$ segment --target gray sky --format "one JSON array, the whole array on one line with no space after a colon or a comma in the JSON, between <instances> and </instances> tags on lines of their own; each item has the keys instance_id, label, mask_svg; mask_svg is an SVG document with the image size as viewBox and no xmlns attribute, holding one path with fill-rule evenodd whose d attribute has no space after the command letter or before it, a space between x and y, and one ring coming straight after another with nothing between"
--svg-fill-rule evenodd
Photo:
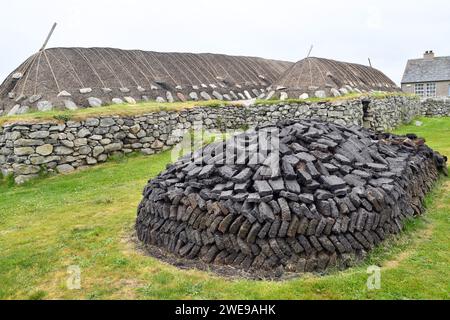
<instances>
[{"instance_id":1,"label":"gray sky","mask_svg":"<svg viewBox=\"0 0 450 320\"><path fill-rule=\"evenodd\" d=\"M316 1L274 0L164 0L160 1L126 0L121 1L105 0L13 0L2 0L2 9L0 13L0 34L3 40L0 49L0 82L22 62L40 48L53 22L60 23L47 47L102 46L159 51L206 52L257 56L295 61L305 58L311 44L315 46L311 55L367 65L369 56L374 66L384 72L396 82L400 82L407 59L420 57L425 50L433 49L437 55L450 55L450 0L406 1L384 0Z\"/></svg>"}]
</instances>

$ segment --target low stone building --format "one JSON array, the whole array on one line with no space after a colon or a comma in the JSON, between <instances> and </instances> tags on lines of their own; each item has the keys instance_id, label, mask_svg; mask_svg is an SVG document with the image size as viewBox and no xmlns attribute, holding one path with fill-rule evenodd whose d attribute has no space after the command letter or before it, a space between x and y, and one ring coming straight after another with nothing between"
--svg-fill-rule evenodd
<instances>
[{"instance_id":1,"label":"low stone building","mask_svg":"<svg viewBox=\"0 0 450 320\"><path fill-rule=\"evenodd\" d=\"M450 56L442 57L436 57L433 51L426 51L422 59L413 59L408 61L403 77L401 86L403 91L407 93L416 94L424 98L446 97L450 97Z\"/></svg>"}]
</instances>

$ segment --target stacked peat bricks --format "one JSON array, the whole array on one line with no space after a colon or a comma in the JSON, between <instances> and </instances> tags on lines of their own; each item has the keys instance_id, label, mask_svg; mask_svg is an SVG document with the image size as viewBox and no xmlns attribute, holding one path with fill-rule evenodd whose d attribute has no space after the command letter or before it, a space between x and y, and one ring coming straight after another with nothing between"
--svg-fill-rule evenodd
<instances>
[{"instance_id":1,"label":"stacked peat bricks","mask_svg":"<svg viewBox=\"0 0 450 320\"><path fill-rule=\"evenodd\" d=\"M423 140L411 135L404 137L375 133L357 126L349 127L318 121L289 121L270 126L263 126L235 137L226 142L214 143L177 161L146 186L143 199L139 206L136 227L138 238L150 248L158 247L171 256L184 261L191 259L199 263L240 269L264 277L278 276L285 272L320 272L333 267L345 268L362 258L389 235L399 233L407 219L423 212L422 200L442 171L446 170L446 159L426 146Z\"/></svg>"}]
</instances>

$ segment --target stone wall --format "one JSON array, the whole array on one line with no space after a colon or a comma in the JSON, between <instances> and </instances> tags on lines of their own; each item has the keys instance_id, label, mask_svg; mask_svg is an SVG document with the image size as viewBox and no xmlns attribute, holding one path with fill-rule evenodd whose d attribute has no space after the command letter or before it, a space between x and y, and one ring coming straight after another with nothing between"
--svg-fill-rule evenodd
<instances>
[{"instance_id":1,"label":"stone wall","mask_svg":"<svg viewBox=\"0 0 450 320\"><path fill-rule=\"evenodd\" d=\"M441 117L446 116L450 116L450 99L446 98L443 98L439 99L428 99L424 100L421 102L422 106L422 113L424 116Z\"/></svg>"},{"instance_id":2,"label":"stone wall","mask_svg":"<svg viewBox=\"0 0 450 320\"><path fill-rule=\"evenodd\" d=\"M403 96L393 97L389 99L380 99L364 100L362 101L364 117L364 127L371 128L377 131L386 131L394 129L402 124L411 122L416 117L422 114L422 106L419 99Z\"/></svg>"},{"instance_id":3,"label":"stone wall","mask_svg":"<svg viewBox=\"0 0 450 320\"><path fill-rule=\"evenodd\" d=\"M0 168L4 176L14 174L16 183L22 183L45 172L67 173L77 169L106 161L110 156L119 153L140 152L147 155L168 149L178 143L189 130L200 125L207 129L239 129L269 122L274 123L280 120L293 119L319 119L344 125L349 124L364 125L382 131L390 130L402 123L409 122L413 117L422 113L418 99L401 96L396 96L383 99L372 99L371 101L349 100L321 103L286 104L282 102L272 105L231 106L211 107L197 107L180 111L164 111L134 116L111 116L92 118L81 121L48 121L37 123L18 122L5 124L0 128Z\"/></svg>"}]
</instances>

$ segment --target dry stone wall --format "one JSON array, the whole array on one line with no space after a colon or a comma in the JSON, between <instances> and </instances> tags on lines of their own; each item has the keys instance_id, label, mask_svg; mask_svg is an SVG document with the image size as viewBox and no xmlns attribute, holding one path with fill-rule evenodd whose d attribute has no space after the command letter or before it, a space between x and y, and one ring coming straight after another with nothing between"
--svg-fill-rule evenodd
<instances>
[{"instance_id":1,"label":"dry stone wall","mask_svg":"<svg viewBox=\"0 0 450 320\"><path fill-rule=\"evenodd\" d=\"M411 122L416 117L422 114L422 105L419 99L402 97L393 98L393 103L383 103L383 99L377 100L378 99L369 100L362 100L364 118L364 127L371 128L377 131L387 131L397 127L402 124Z\"/></svg>"},{"instance_id":2,"label":"dry stone wall","mask_svg":"<svg viewBox=\"0 0 450 320\"><path fill-rule=\"evenodd\" d=\"M424 116L437 117L441 117L450 116L450 99L448 98L438 98L436 99L426 99L421 102L422 108L422 113Z\"/></svg>"},{"instance_id":3,"label":"dry stone wall","mask_svg":"<svg viewBox=\"0 0 450 320\"><path fill-rule=\"evenodd\" d=\"M400 96L383 99L372 99L366 108L367 103L360 100L353 100L322 103L281 103L270 105L199 107L178 111L164 111L134 116L111 116L90 118L82 121L47 121L33 124L22 122L8 123L0 126L0 167L3 175L14 175L16 183L22 183L46 172L67 173L77 169L106 161L110 156L118 153L125 154L133 152L140 152L147 155L168 149L178 143L189 130L201 126L206 129L236 129L268 123L275 123L280 120L311 119L327 121L343 125L363 125L385 131L410 120L416 115L421 114L420 106L416 99Z\"/></svg>"}]
</instances>

